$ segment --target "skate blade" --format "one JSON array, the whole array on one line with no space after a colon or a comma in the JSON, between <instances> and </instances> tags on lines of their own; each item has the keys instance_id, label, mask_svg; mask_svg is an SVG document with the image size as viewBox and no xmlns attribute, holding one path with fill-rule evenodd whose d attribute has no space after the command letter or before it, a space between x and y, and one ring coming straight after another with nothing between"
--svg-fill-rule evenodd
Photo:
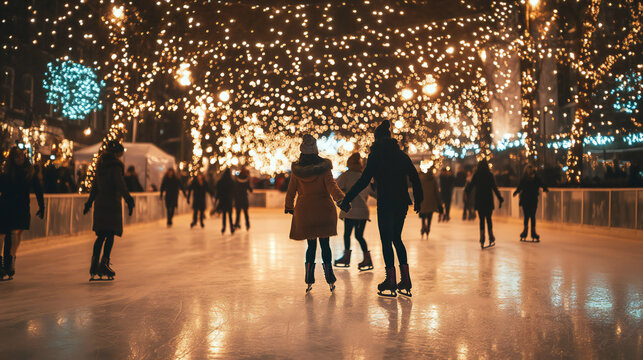
<instances>
[{"instance_id":1,"label":"skate blade","mask_svg":"<svg viewBox=\"0 0 643 360\"><path fill-rule=\"evenodd\" d=\"M330 289L331 293L334 292L335 288L336 288L334 284L330 284Z\"/></svg>"},{"instance_id":2,"label":"skate blade","mask_svg":"<svg viewBox=\"0 0 643 360\"><path fill-rule=\"evenodd\" d=\"M372 270L375 268L372 266L369 266L365 267L361 267L360 266L359 271L367 271Z\"/></svg>"},{"instance_id":3,"label":"skate blade","mask_svg":"<svg viewBox=\"0 0 643 360\"><path fill-rule=\"evenodd\" d=\"M495 243L485 246L483 246L482 249L486 249L495 247Z\"/></svg>"},{"instance_id":4,"label":"skate blade","mask_svg":"<svg viewBox=\"0 0 643 360\"><path fill-rule=\"evenodd\" d=\"M398 293L401 295L408 297L412 297L411 291L409 290L401 289L403 290L398 290Z\"/></svg>"},{"instance_id":5,"label":"skate blade","mask_svg":"<svg viewBox=\"0 0 643 360\"><path fill-rule=\"evenodd\" d=\"M341 264L335 263L334 266L340 268L347 268L351 266L348 264Z\"/></svg>"},{"instance_id":6,"label":"skate blade","mask_svg":"<svg viewBox=\"0 0 643 360\"><path fill-rule=\"evenodd\" d=\"M378 290L378 295L379 295L383 297L389 297L394 298L392 297L397 297L397 292L393 290L383 290L387 292L379 291Z\"/></svg>"},{"instance_id":7,"label":"skate blade","mask_svg":"<svg viewBox=\"0 0 643 360\"><path fill-rule=\"evenodd\" d=\"M307 295L312 289L312 285L308 285L306 291Z\"/></svg>"}]
</instances>

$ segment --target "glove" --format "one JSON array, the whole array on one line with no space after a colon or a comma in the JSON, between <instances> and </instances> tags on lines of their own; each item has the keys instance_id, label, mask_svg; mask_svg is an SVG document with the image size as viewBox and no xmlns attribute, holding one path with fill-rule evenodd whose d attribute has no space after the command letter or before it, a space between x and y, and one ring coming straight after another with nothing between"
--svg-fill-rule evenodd
<instances>
[{"instance_id":1,"label":"glove","mask_svg":"<svg viewBox=\"0 0 643 360\"><path fill-rule=\"evenodd\" d=\"M91 202L87 201L84 206L83 214L85 215L90 211L92 206Z\"/></svg>"},{"instance_id":2,"label":"glove","mask_svg":"<svg viewBox=\"0 0 643 360\"><path fill-rule=\"evenodd\" d=\"M131 216L133 212L134 206L135 208L135 203L134 198L130 197L127 201L128 211L128 215Z\"/></svg>"},{"instance_id":3,"label":"glove","mask_svg":"<svg viewBox=\"0 0 643 360\"><path fill-rule=\"evenodd\" d=\"M349 212L351 208L351 207L350 203L345 200L343 200L338 206L341 210L345 212Z\"/></svg>"},{"instance_id":4,"label":"glove","mask_svg":"<svg viewBox=\"0 0 643 360\"><path fill-rule=\"evenodd\" d=\"M45 218L44 217L44 210L43 208L39 208L38 213L37 211L36 216L40 218L41 219Z\"/></svg>"},{"instance_id":5,"label":"glove","mask_svg":"<svg viewBox=\"0 0 643 360\"><path fill-rule=\"evenodd\" d=\"M284 212L285 214L289 214L294 215L294 210L290 209L285 209Z\"/></svg>"},{"instance_id":6,"label":"glove","mask_svg":"<svg viewBox=\"0 0 643 360\"><path fill-rule=\"evenodd\" d=\"M419 214L421 210L421 204L420 204L416 202L414 205L414 211Z\"/></svg>"},{"instance_id":7,"label":"glove","mask_svg":"<svg viewBox=\"0 0 643 360\"><path fill-rule=\"evenodd\" d=\"M503 198L499 198L499 209L502 208L502 204L504 201L504 199Z\"/></svg>"},{"instance_id":8,"label":"glove","mask_svg":"<svg viewBox=\"0 0 643 360\"><path fill-rule=\"evenodd\" d=\"M444 209L442 205L440 205L438 209L438 213L441 214L445 213L444 212Z\"/></svg>"},{"instance_id":9,"label":"glove","mask_svg":"<svg viewBox=\"0 0 643 360\"><path fill-rule=\"evenodd\" d=\"M518 195L519 192L516 190L513 194L514 197Z\"/></svg>"},{"instance_id":10,"label":"glove","mask_svg":"<svg viewBox=\"0 0 643 360\"><path fill-rule=\"evenodd\" d=\"M187 197L187 202L188 206L190 203L190 199L191 198Z\"/></svg>"}]
</instances>

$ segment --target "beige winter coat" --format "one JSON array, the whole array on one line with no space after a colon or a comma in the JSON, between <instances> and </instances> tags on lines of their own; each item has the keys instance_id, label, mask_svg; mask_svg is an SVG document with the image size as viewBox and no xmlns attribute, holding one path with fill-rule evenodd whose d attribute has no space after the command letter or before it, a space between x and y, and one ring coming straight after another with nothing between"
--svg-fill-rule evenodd
<instances>
[{"instance_id":1,"label":"beige winter coat","mask_svg":"<svg viewBox=\"0 0 643 360\"><path fill-rule=\"evenodd\" d=\"M437 183L435 176L423 173L424 174L420 174L420 181L422 186L424 198L421 204L421 208L420 213L422 215L429 214L433 212L437 212L441 206L441 199Z\"/></svg>"},{"instance_id":2,"label":"beige winter coat","mask_svg":"<svg viewBox=\"0 0 643 360\"><path fill-rule=\"evenodd\" d=\"M337 185L331 173L332 163L325 158L321 163L301 166L297 163L293 163L292 170L292 176L288 188L285 201L285 210L294 210L291 227L290 238L296 240L302 240L329 237L337 235L337 212L336 207L331 197L336 201L343 200L344 194Z\"/></svg>"}]
</instances>

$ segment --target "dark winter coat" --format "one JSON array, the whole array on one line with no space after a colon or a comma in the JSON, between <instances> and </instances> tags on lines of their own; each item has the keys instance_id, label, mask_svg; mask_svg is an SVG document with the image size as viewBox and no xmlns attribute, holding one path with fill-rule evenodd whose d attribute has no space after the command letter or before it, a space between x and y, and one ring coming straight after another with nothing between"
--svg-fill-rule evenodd
<instances>
[{"instance_id":1,"label":"dark winter coat","mask_svg":"<svg viewBox=\"0 0 643 360\"><path fill-rule=\"evenodd\" d=\"M123 229L122 198L127 202L133 204L133 200L126 186L124 174L124 164L110 152L102 155L97 161L95 177L90 196L89 203L94 202L93 223L93 230L98 234L113 234L118 236L122 236Z\"/></svg>"},{"instance_id":2,"label":"dark winter coat","mask_svg":"<svg viewBox=\"0 0 643 360\"><path fill-rule=\"evenodd\" d=\"M451 174L445 174L447 173L439 175L440 191L443 201L446 202L451 199L455 183L455 176Z\"/></svg>"},{"instance_id":3,"label":"dark winter coat","mask_svg":"<svg viewBox=\"0 0 643 360\"><path fill-rule=\"evenodd\" d=\"M250 185L249 179L248 177L242 178L238 177L234 184L234 198L235 208L240 209L248 209L249 205L248 193L253 191Z\"/></svg>"},{"instance_id":4,"label":"dark winter coat","mask_svg":"<svg viewBox=\"0 0 643 360\"><path fill-rule=\"evenodd\" d=\"M206 205L206 195L209 191L209 185L205 178L201 184L195 177L191 181L188 187L187 197L190 198L190 195L192 195L192 207L196 210L205 211Z\"/></svg>"},{"instance_id":5,"label":"dark winter coat","mask_svg":"<svg viewBox=\"0 0 643 360\"><path fill-rule=\"evenodd\" d=\"M520 194L520 205L529 208L533 208L537 207L540 187L545 191L548 191L547 187L543 184L540 178L536 175L533 177L528 177L526 176L522 178L514 194Z\"/></svg>"},{"instance_id":6,"label":"dark winter coat","mask_svg":"<svg viewBox=\"0 0 643 360\"><path fill-rule=\"evenodd\" d=\"M217 184L216 188L216 192L218 201L218 210L221 212L228 212L232 211L233 196L234 186L234 179L222 177Z\"/></svg>"},{"instance_id":7,"label":"dark winter coat","mask_svg":"<svg viewBox=\"0 0 643 360\"><path fill-rule=\"evenodd\" d=\"M36 175L33 168L25 166L16 169L14 176L4 172L0 177L0 233L7 233L13 230L28 230L30 227L31 214L30 203L30 194L32 190L36 197L38 204L40 210L44 210L44 201L42 187L40 180Z\"/></svg>"},{"instance_id":8,"label":"dark winter coat","mask_svg":"<svg viewBox=\"0 0 643 360\"><path fill-rule=\"evenodd\" d=\"M494 176L489 172L481 172L477 171L473 176L472 181L465 187L465 191L469 196L475 187L475 209L484 214L490 213L495 207L493 197L494 192L500 201L504 200L501 195L496 184Z\"/></svg>"},{"instance_id":9,"label":"dark winter coat","mask_svg":"<svg viewBox=\"0 0 643 360\"><path fill-rule=\"evenodd\" d=\"M344 193L340 190L331 173L332 165L330 160L320 158L320 161L309 163L295 162L292 166L292 176L288 186L285 201L285 209L293 212L290 234L290 238L294 240L302 240L320 238L325 238L337 235L337 213L335 204L333 200L338 201L344 198Z\"/></svg>"},{"instance_id":10,"label":"dark winter coat","mask_svg":"<svg viewBox=\"0 0 643 360\"><path fill-rule=\"evenodd\" d=\"M174 208L178 206L178 201L179 191L183 191L183 186L180 179L176 176L171 176L165 175L162 180L160 191L161 196L165 195L165 204L167 208Z\"/></svg>"},{"instance_id":11,"label":"dark winter coat","mask_svg":"<svg viewBox=\"0 0 643 360\"><path fill-rule=\"evenodd\" d=\"M414 202L419 205L423 199L423 193L418 174L410 158L400 149L396 140L389 138L383 138L375 141L371 147L366 166L360 178L346 195L344 203L351 202L370 182L374 178L376 183L377 201L378 211L389 211L406 213L411 202L408 191L408 179L410 179L413 188Z\"/></svg>"},{"instance_id":12,"label":"dark winter coat","mask_svg":"<svg viewBox=\"0 0 643 360\"><path fill-rule=\"evenodd\" d=\"M126 185L129 192L143 192L144 190L140 182L137 174L135 173L131 173L133 174L126 175L125 178Z\"/></svg>"}]
</instances>

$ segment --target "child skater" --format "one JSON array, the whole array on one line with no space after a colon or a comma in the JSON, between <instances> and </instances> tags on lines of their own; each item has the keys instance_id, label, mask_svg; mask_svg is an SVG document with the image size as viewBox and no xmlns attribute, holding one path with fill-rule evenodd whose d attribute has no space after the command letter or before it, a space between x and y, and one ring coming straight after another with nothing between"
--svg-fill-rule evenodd
<instances>
[{"instance_id":1,"label":"child skater","mask_svg":"<svg viewBox=\"0 0 643 360\"><path fill-rule=\"evenodd\" d=\"M537 208L540 188L542 188L544 192L548 192L548 188L543 184L541 180L537 175L535 169L532 165L527 165L525 169L524 174L517 188L513 194L513 196L520 194L519 203L523 210L524 222L523 232L520 235L520 240L523 241L527 238L529 221L531 218L531 236L533 241L540 242L540 237L536 232L536 220L535 216Z\"/></svg>"},{"instance_id":2,"label":"child skater","mask_svg":"<svg viewBox=\"0 0 643 360\"><path fill-rule=\"evenodd\" d=\"M358 264L358 270L364 271L373 269L372 261L368 247L364 237L365 226L370 217L367 201L369 194L374 196L374 190L369 186L364 190L353 201L351 210L347 212L341 211L339 217L345 222L344 241L345 248L343 256L335 261L334 265L338 267L349 267L351 256L351 234L354 228L356 238L360 246L363 253L363 261ZM347 164L348 170L339 176L336 183L343 192L347 192L357 181L361 175L362 171L362 160L359 153L354 153L348 159Z\"/></svg>"},{"instance_id":3,"label":"child skater","mask_svg":"<svg viewBox=\"0 0 643 360\"><path fill-rule=\"evenodd\" d=\"M135 205L133 197L128 193L124 175L124 166L120 159L123 155L125 148L117 141L113 140L107 143L106 150L99 158L96 164L95 176L89 198L85 204L84 213L86 215L94 204L93 223L93 229L98 237L94 244L90 270L91 282L97 274L101 279L104 275L111 280L115 277L115 272L110 266L110 258L115 236L122 236L123 228L123 222L121 198L126 200L130 217ZM101 249L103 254L101 259Z\"/></svg>"},{"instance_id":4,"label":"child skater","mask_svg":"<svg viewBox=\"0 0 643 360\"><path fill-rule=\"evenodd\" d=\"M475 208L478 213L480 224L480 240L481 248L484 248L485 238L485 221L487 225L489 237L489 247L495 246L495 238L493 234L493 226L491 217L494 209L493 193L497 196L499 203L499 208L501 207L504 200L499 191L486 159L483 159L478 162L477 169L470 183L466 186L465 191L466 196L470 196L474 187L475 189Z\"/></svg>"},{"instance_id":5,"label":"child skater","mask_svg":"<svg viewBox=\"0 0 643 360\"><path fill-rule=\"evenodd\" d=\"M310 291L315 282L314 275L316 251L318 238L321 248L325 278L330 287L331 293L335 288L336 277L333 272L332 263L332 255L329 243L329 237L337 235L337 213L333 199L337 202L344 198L344 194L338 186L331 173L332 161L319 157L316 140L311 134L305 134L300 148L301 152L300 159L292 164L292 176L287 190L285 202L285 212L293 215L290 234L290 238L294 240L307 240L308 244L305 265L305 281L307 285L306 293ZM298 197L295 205L295 196Z\"/></svg>"}]
</instances>

